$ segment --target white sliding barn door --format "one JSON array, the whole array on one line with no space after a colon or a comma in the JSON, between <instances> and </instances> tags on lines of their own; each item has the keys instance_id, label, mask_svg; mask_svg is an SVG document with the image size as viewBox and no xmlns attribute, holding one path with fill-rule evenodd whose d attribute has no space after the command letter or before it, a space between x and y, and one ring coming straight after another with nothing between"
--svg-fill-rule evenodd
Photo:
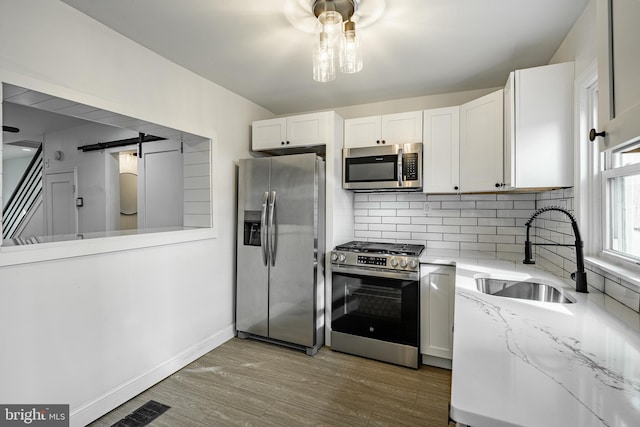
<instances>
[{"instance_id":1,"label":"white sliding barn door","mask_svg":"<svg viewBox=\"0 0 640 427\"><path fill-rule=\"evenodd\" d=\"M183 226L183 160L179 141L166 140L144 143L142 145L142 155L139 159L138 164L138 229L149 229L163 227Z\"/></svg>"}]
</instances>

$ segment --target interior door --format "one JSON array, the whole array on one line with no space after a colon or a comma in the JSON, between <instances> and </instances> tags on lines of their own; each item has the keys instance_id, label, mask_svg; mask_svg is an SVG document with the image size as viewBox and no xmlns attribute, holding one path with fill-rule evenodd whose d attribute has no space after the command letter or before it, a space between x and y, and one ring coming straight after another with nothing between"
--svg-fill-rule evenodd
<instances>
[{"instance_id":1,"label":"interior door","mask_svg":"<svg viewBox=\"0 0 640 427\"><path fill-rule=\"evenodd\" d=\"M272 254L274 258L271 265L269 295L269 337L276 339L309 347L314 346L315 328L315 270L317 266L317 253L315 245L318 229L318 219L317 210L319 199L316 168L317 163L315 154L303 154L299 155L272 157L271 194L275 193L274 230L275 239Z\"/></svg>"},{"instance_id":2,"label":"interior door","mask_svg":"<svg viewBox=\"0 0 640 427\"><path fill-rule=\"evenodd\" d=\"M78 230L77 211L75 204L76 175L74 171L64 171L66 172L48 173L44 175L45 187L46 230L48 235L62 235L77 234Z\"/></svg>"},{"instance_id":3,"label":"interior door","mask_svg":"<svg viewBox=\"0 0 640 427\"><path fill-rule=\"evenodd\" d=\"M142 143L142 154L138 161L138 229L144 229L175 227L181 227L183 223L183 160L179 141L167 140Z\"/></svg>"}]
</instances>

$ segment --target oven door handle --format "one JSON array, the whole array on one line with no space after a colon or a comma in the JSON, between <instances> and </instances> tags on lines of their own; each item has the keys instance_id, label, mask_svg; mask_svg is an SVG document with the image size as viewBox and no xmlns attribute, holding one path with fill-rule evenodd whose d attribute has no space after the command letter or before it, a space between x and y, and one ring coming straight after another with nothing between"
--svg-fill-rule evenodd
<instances>
[{"instance_id":1,"label":"oven door handle","mask_svg":"<svg viewBox=\"0 0 640 427\"><path fill-rule=\"evenodd\" d=\"M337 273L343 273L353 275L376 277L406 280L419 280L420 275L418 271L390 271L378 269L368 269L365 267L345 267L331 264L331 271Z\"/></svg>"},{"instance_id":2,"label":"oven door handle","mask_svg":"<svg viewBox=\"0 0 640 427\"><path fill-rule=\"evenodd\" d=\"M403 173L402 175L403 169L403 150L401 147L398 151L397 160L397 177L398 187L402 188L403 186Z\"/></svg>"}]
</instances>

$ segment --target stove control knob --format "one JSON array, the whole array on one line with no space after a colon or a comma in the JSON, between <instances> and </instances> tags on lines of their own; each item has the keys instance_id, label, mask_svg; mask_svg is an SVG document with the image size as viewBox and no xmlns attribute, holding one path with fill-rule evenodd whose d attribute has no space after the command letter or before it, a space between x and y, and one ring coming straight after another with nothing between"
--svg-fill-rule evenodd
<instances>
[{"instance_id":1,"label":"stove control knob","mask_svg":"<svg viewBox=\"0 0 640 427\"><path fill-rule=\"evenodd\" d=\"M338 254L334 252L332 252L330 258L332 262L337 260L338 258Z\"/></svg>"},{"instance_id":2,"label":"stove control knob","mask_svg":"<svg viewBox=\"0 0 640 427\"><path fill-rule=\"evenodd\" d=\"M398 260L396 258L392 258L390 262L391 266L394 267L394 268L398 266Z\"/></svg>"},{"instance_id":3,"label":"stove control knob","mask_svg":"<svg viewBox=\"0 0 640 427\"><path fill-rule=\"evenodd\" d=\"M344 262L346 258L347 257L343 254L341 252L338 256L338 261L340 262Z\"/></svg>"},{"instance_id":4,"label":"stove control knob","mask_svg":"<svg viewBox=\"0 0 640 427\"><path fill-rule=\"evenodd\" d=\"M418 262L415 260L411 260L409 264L410 268L415 269L418 267Z\"/></svg>"},{"instance_id":5,"label":"stove control knob","mask_svg":"<svg viewBox=\"0 0 640 427\"><path fill-rule=\"evenodd\" d=\"M402 258L400 262L400 266L403 268L406 268L407 264L407 262L405 258Z\"/></svg>"}]
</instances>

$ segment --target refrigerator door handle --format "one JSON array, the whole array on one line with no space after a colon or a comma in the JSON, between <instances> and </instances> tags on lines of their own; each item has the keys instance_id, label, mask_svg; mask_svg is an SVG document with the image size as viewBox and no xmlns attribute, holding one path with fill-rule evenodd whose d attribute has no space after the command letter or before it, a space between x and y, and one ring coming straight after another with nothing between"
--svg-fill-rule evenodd
<instances>
[{"instance_id":1,"label":"refrigerator door handle","mask_svg":"<svg viewBox=\"0 0 640 427\"><path fill-rule=\"evenodd\" d=\"M402 187L403 185L403 150L399 148L397 156L397 177L398 187Z\"/></svg>"},{"instance_id":2,"label":"refrigerator door handle","mask_svg":"<svg viewBox=\"0 0 640 427\"><path fill-rule=\"evenodd\" d=\"M260 235L260 243L261 245L263 262L264 266L268 266L268 256L267 227L266 223L267 219L267 208L269 196L269 192L264 192L261 216Z\"/></svg>"},{"instance_id":3,"label":"refrigerator door handle","mask_svg":"<svg viewBox=\"0 0 640 427\"><path fill-rule=\"evenodd\" d=\"M274 217L276 206L276 191L272 191L269 209L269 222L268 226L269 232L269 243L270 251L269 256L272 266L275 266L276 244L276 231L275 229L277 225L274 222Z\"/></svg>"}]
</instances>

